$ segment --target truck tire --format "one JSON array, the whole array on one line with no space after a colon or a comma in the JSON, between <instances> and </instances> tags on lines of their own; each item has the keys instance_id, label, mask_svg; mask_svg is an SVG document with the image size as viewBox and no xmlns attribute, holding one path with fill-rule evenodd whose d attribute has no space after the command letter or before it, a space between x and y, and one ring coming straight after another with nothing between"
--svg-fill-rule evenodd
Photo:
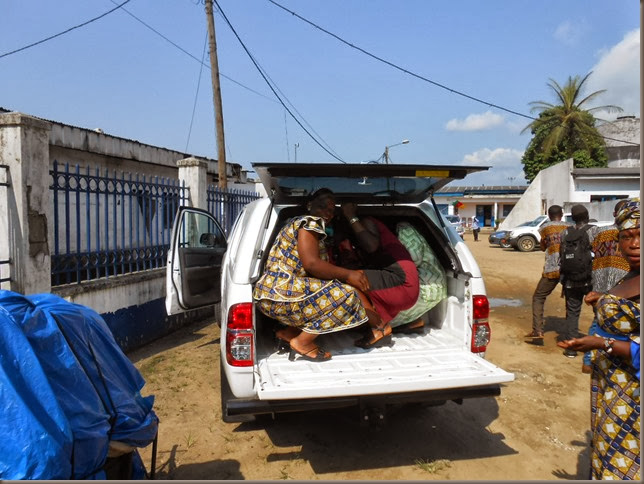
<instances>
[{"instance_id":1,"label":"truck tire","mask_svg":"<svg viewBox=\"0 0 644 484\"><path fill-rule=\"evenodd\" d=\"M532 236L526 235L519 238L517 242L517 249L522 252L530 252L534 250L536 246L536 240Z\"/></svg>"}]
</instances>

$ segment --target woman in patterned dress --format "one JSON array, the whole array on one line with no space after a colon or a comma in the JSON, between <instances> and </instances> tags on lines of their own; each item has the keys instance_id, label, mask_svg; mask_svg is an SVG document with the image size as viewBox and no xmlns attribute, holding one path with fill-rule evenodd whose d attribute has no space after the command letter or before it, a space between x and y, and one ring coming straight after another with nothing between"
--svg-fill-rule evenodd
<instances>
[{"instance_id":1,"label":"woman in patterned dress","mask_svg":"<svg viewBox=\"0 0 644 484\"><path fill-rule=\"evenodd\" d=\"M640 198L629 199L617 214L615 222L619 229L619 248L628 261L631 270L620 282L607 293L591 292L586 297L586 302L594 306L599 327L594 334L564 342L569 348L580 351L597 350L597 356L592 363L591 390L591 417L592 441L591 470L593 479L640 479L640 303L639 259L640 255Z\"/></svg>"},{"instance_id":2,"label":"woman in patterned dress","mask_svg":"<svg viewBox=\"0 0 644 484\"><path fill-rule=\"evenodd\" d=\"M331 358L330 354L316 345L314 341L318 335L348 329L368 322L374 326L381 324L371 304L364 293L369 290L369 281L362 270L351 270L334 265L329 262L324 240L327 236L325 227L333 218L335 211L335 197L331 190L322 188L312 194L307 205L308 214L289 219L281 229L270 251L264 272L256 284L253 295L261 312L287 326L276 333L277 337L290 345L290 360L294 359L296 354L313 361L324 361Z\"/></svg>"}]
</instances>

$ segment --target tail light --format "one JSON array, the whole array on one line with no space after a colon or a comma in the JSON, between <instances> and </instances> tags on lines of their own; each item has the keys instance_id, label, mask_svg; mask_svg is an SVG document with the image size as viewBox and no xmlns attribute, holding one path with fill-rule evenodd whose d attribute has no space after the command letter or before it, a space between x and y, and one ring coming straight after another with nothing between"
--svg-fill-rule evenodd
<instances>
[{"instance_id":1,"label":"tail light","mask_svg":"<svg viewBox=\"0 0 644 484\"><path fill-rule=\"evenodd\" d=\"M254 357L253 326L253 303L241 303L232 305L228 313L228 317L226 335L226 358L229 365L239 367L245 367L252 366Z\"/></svg>"},{"instance_id":2,"label":"tail light","mask_svg":"<svg viewBox=\"0 0 644 484\"><path fill-rule=\"evenodd\" d=\"M489 324L489 302L486 296L476 295L473 298L473 320L471 346L471 351L474 353L484 353L490 341L491 331Z\"/></svg>"}]
</instances>

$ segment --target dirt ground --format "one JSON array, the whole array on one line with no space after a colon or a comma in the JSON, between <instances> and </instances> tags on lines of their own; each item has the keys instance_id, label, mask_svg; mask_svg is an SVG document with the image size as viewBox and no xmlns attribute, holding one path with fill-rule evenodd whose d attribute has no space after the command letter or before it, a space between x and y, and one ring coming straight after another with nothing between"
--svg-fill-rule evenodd
<instances>
[{"instance_id":1,"label":"dirt ground","mask_svg":"<svg viewBox=\"0 0 644 484\"><path fill-rule=\"evenodd\" d=\"M266 480L517 480L586 479L588 475L589 410L589 376L581 373L581 356L569 360L554 343L566 310L558 287L547 301L545 347L524 344L523 337L531 328L531 296L542 271L544 256L542 252L524 253L489 245L484 232L476 244L468 232L465 240L481 266L491 304L492 339L486 359L514 374L516 380L503 386L500 397L465 400L461 406L451 401L442 406L408 406L389 413L386 427L376 432L359 426L355 409L278 415L276 420L258 423L226 424L221 420L219 394L219 329L215 321L189 326L128 355L146 379L143 395L155 395L154 408L160 420L155 479ZM589 307L583 307L579 328L586 332L593 316ZM150 470L151 448L140 449L146 468Z\"/></svg>"}]
</instances>

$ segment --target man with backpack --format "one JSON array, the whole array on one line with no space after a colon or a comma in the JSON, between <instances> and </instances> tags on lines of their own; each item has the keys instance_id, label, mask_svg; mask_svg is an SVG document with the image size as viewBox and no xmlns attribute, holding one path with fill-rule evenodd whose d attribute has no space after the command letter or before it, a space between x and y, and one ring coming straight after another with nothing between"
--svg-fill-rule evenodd
<instances>
[{"instance_id":1,"label":"man with backpack","mask_svg":"<svg viewBox=\"0 0 644 484\"><path fill-rule=\"evenodd\" d=\"M565 341L579 336L578 324L584 296L592 290L592 265L593 261L592 244L592 232L588 230L594 225L589 225L589 215L587 209L582 205L574 205L571 209L571 215L575 225L566 229L562 234L560 249L560 275L566 307L566 321L564 329L558 340ZM572 358L577 356L577 352L567 347L562 354L567 357Z\"/></svg>"},{"instance_id":2,"label":"man with backpack","mask_svg":"<svg viewBox=\"0 0 644 484\"><path fill-rule=\"evenodd\" d=\"M547 210L549 221L539 229L541 250L545 252L544 269L533 295L532 304L533 320L531 333L527 334L525 342L530 344L544 346L544 307L546 299L558 285L560 280L560 246L562 233L570 224L562 220L563 216L563 208L558 205L552 205Z\"/></svg>"}]
</instances>

